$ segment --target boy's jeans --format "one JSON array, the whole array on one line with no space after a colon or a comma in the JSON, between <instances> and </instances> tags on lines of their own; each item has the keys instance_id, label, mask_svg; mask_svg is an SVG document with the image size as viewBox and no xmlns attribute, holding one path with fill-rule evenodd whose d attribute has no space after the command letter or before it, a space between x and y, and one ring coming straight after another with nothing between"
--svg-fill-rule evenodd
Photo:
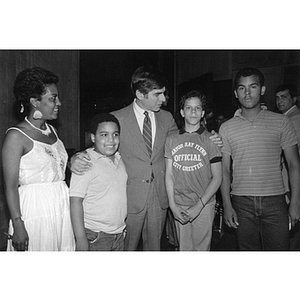
<instances>
[{"instance_id":1,"label":"boy's jeans","mask_svg":"<svg viewBox=\"0 0 300 300\"><path fill-rule=\"evenodd\" d=\"M108 234L104 232L93 232L92 230L85 228L86 234L86 236L89 242L89 251L124 251L124 243L125 235L126 231L125 230L121 233L117 234Z\"/></svg>"},{"instance_id":2,"label":"boy's jeans","mask_svg":"<svg viewBox=\"0 0 300 300\"><path fill-rule=\"evenodd\" d=\"M232 195L232 205L237 214L239 225L237 231L237 238L240 251L241 250L289 250L289 226L288 207L284 195L268 196L240 196Z\"/></svg>"}]
</instances>

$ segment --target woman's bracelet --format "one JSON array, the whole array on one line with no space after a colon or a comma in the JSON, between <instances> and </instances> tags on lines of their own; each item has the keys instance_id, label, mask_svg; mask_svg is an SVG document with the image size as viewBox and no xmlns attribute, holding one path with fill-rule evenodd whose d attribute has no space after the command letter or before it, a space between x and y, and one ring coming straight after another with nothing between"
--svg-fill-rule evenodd
<instances>
[{"instance_id":1,"label":"woman's bracelet","mask_svg":"<svg viewBox=\"0 0 300 300\"><path fill-rule=\"evenodd\" d=\"M13 219L14 223L15 222L19 220L21 220L23 222L22 216L19 216Z\"/></svg>"}]
</instances>

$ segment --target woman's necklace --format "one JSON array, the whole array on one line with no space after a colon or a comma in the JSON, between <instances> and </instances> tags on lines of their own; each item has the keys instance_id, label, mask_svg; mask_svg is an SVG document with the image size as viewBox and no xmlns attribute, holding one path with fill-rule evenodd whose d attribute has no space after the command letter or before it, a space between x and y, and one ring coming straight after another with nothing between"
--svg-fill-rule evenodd
<instances>
[{"instance_id":1,"label":"woman's necklace","mask_svg":"<svg viewBox=\"0 0 300 300\"><path fill-rule=\"evenodd\" d=\"M51 131L47 123L48 122L45 122L46 128L47 129L43 130L37 127L30 122L27 117L25 117L25 121L33 128L39 131L44 135L49 136L51 132Z\"/></svg>"}]
</instances>

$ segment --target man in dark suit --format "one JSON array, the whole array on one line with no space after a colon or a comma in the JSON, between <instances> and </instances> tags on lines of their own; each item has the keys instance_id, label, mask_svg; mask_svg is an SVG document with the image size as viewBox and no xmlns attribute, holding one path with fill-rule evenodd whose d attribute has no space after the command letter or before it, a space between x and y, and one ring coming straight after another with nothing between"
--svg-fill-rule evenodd
<instances>
[{"instance_id":1,"label":"man in dark suit","mask_svg":"<svg viewBox=\"0 0 300 300\"><path fill-rule=\"evenodd\" d=\"M121 127L119 151L125 164L128 175L127 191L128 215L126 220L127 232L125 243L125 250L136 250L141 236L143 240L143 250L148 250L159 251L161 244L161 238L165 223L168 205L168 201L165 184L165 169L164 148L167 135L171 132L178 129L171 113L161 109L161 107L166 100L166 81L161 73L149 67L141 66L133 73L131 81L131 89L135 98L133 102L128 106L112 113L119 120ZM79 154L72 159L72 165L71 170L77 173L83 170L84 161L82 159L85 154ZM144 129L144 121L148 125L148 129Z\"/></svg>"},{"instance_id":2,"label":"man in dark suit","mask_svg":"<svg viewBox=\"0 0 300 300\"><path fill-rule=\"evenodd\" d=\"M165 222L168 205L165 184L165 172L164 149L165 141L169 132L177 130L177 127L171 113L160 109L166 100L166 83L161 73L146 67L140 67L134 72L131 82L131 89L135 97L134 101L128 106L113 113L119 121L121 126L121 137L119 150L125 163L128 175L127 197L128 201L128 214L126 222L127 226L127 236L125 240L125 249L130 250L136 250L141 234L143 241L143 250L160 250L161 237ZM151 124L151 150L149 151L143 137L143 125L145 117L144 112L147 111Z\"/></svg>"}]
</instances>

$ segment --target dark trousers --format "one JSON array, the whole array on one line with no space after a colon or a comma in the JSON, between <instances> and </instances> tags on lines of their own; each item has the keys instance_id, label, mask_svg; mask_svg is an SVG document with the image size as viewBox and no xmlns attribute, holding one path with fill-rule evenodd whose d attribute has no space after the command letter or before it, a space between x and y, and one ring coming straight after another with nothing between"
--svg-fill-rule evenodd
<instances>
[{"instance_id":1,"label":"dark trousers","mask_svg":"<svg viewBox=\"0 0 300 300\"><path fill-rule=\"evenodd\" d=\"M121 233L115 234L110 234L103 232L95 232L89 229L85 228L86 234L86 236L89 242L89 251L124 251L124 246L125 230Z\"/></svg>"},{"instance_id":2,"label":"dark trousers","mask_svg":"<svg viewBox=\"0 0 300 300\"><path fill-rule=\"evenodd\" d=\"M270 196L240 196L232 195L232 204L237 214L239 225L237 231L237 239L239 250L289 250L289 228L288 207L284 195Z\"/></svg>"}]
</instances>

